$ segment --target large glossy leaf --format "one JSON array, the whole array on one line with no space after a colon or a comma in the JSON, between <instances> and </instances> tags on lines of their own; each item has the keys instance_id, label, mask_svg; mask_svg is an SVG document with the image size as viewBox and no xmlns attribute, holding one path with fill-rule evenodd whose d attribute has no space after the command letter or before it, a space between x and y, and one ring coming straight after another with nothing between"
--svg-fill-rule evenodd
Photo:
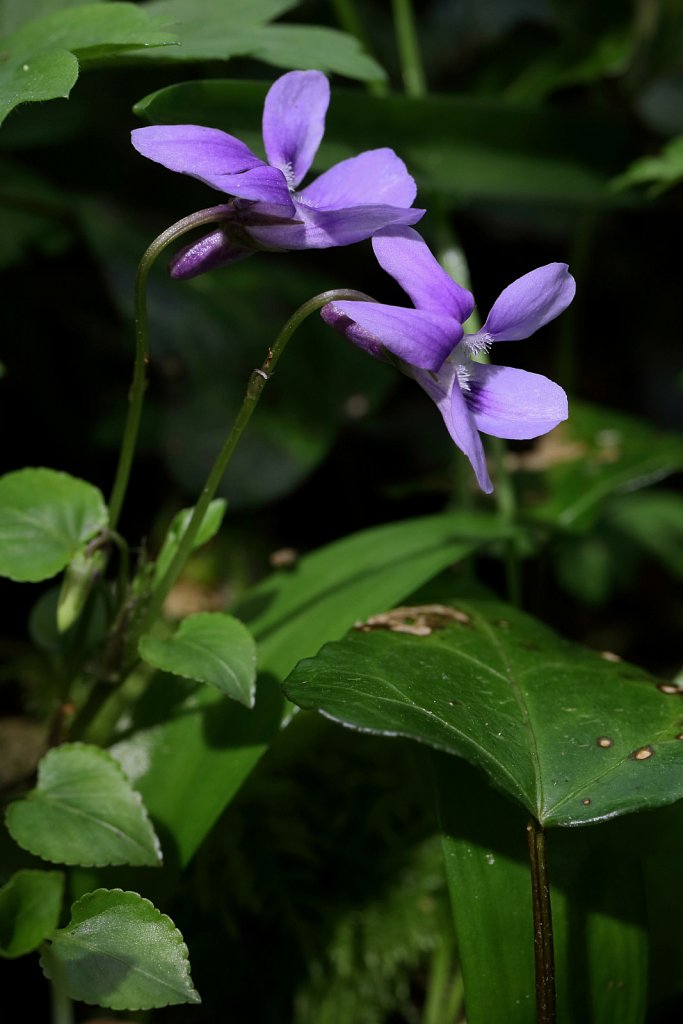
<instances>
[{"instance_id":1,"label":"large glossy leaf","mask_svg":"<svg viewBox=\"0 0 683 1024\"><path fill-rule=\"evenodd\" d=\"M377 146L392 146L406 162L422 188L459 200L503 198L534 203L602 203L615 201L607 189L608 178L622 167L625 157L623 137L613 123L596 121L589 127L583 115L579 121L556 110L521 109L491 101L449 96L433 96L417 100L400 96L376 97L335 89L327 118L325 138L315 161L315 169L323 169L340 159ZM151 94L136 105L136 112L151 123L196 123L219 127L245 140L251 146L260 147L260 118L266 87L262 84L221 80L182 83ZM590 143L598 134L602 142L599 148Z\"/></svg>"},{"instance_id":2,"label":"large glossy leaf","mask_svg":"<svg viewBox=\"0 0 683 1024\"><path fill-rule=\"evenodd\" d=\"M60 913L64 884L64 876L61 872L23 869L16 872L0 890L0 957L13 958L32 952L57 926Z\"/></svg>"},{"instance_id":3,"label":"large glossy leaf","mask_svg":"<svg viewBox=\"0 0 683 1024\"><path fill-rule=\"evenodd\" d=\"M259 673L255 708L250 712L210 693L159 677L137 709L130 735L111 748L139 789L152 816L172 835L180 862L186 863L253 768L280 726L282 711L280 682L300 658L313 655L324 641L339 638L357 620L398 601L433 576L480 545L506 535L508 529L493 517L451 515L418 518L358 533L303 558L294 569L277 573L252 590L236 610L256 638Z\"/></svg>"},{"instance_id":4,"label":"large glossy leaf","mask_svg":"<svg viewBox=\"0 0 683 1024\"><path fill-rule=\"evenodd\" d=\"M175 37L160 30L137 4L113 2L90 4L48 12L41 17L25 22L14 32L2 40L3 60L0 70L0 119L21 102L67 97L78 76L79 63L104 59L132 48L165 46L176 41Z\"/></svg>"},{"instance_id":5,"label":"large glossy leaf","mask_svg":"<svg viewBox=\"0 0 683 1024\"><path fill-rule=\"evenodd\" d=\"M569 419L549 434L538 440L530 452L513 458L513 468L517 469L524 507L532 517L565 529L580 530L589 527L599 513L606 499L618 491L642 488L683 468L683 436L658 430L646 422L619 412L572 400Z\"/></svg>"},{"instance_id":6,"label":"large glossy leaf","mask_svg":"<svg viewBox=\"0 0 683 1024\"><path fill-rule=\"evenodd\" d=\"M169 917L159 912L150 902L134 892L100 889L85 895L73 905L71 920L66 927L53 933L50 943L41 958L41 965L48 979L59 977L64 992L72 998L118 1010L139 1010L201 1001L190 978L187 948L180 933Z\"/></svg>"},{"instance_id":7,"label":"large glossy leaf","mask_svg":"<svg viewBox=\"0 0 683 1024\"><path fill-rule=\"evenodd\" d=\"M7 827L15 840L21 847L49 861L82 866L101 866L117 864L156 866L161 862L161 850L139 795L130 785L119 765L105 750L79 743L61 745L49 751L39 764L37 786L24 798L9 805L6 812Z\"/></svg>"},{"instance_id":8,"label":"large glossy leaf","mask_svg":"<svg viewBox=\"0 0 683 1024\"><path fill-rule=\"evenodd\" d=\"M168 49L163 55L150 51L136 55L138 59L151 60L196 62L203 61L224 61L234 57L253 57L281 68L311 68L338 73L360 80L377 80L385 78L384 70L363 51L357 40L348 34L330 28L299 24L273 25L266 22L298 4L296 0L268 0L253 4L240 0L203 0L200 7L192 0L153 0L143 6L147 12L167 20L171 29L178 34L180 46L172 52Z\"/></svg>"},{"instance_id":9,"label":"large glossy leaf","mask_svg":"<svg viewBox=\"0 0 683 1024\"><path fill-rule=\"evenodd\" d=\"M166 639L148 635L140 639L139 648L142 658L156 668L213 686L229 697L250 708L255 704L256 653L254 640L244 625L232 616L216 612L204 612L189 616L180 625L175 634Z\"/></svg>"},{"instance_id":10,"label":"large glossy leaf","mask_svg":"<svg viewBox=\"0 0 683 1024\"><path fill-rule=\"evenodd\" d=\"M638 669L562 639L539 622L506 605L488 601L398 610L366 625L297 667L284 686L289 698L304 708L316 708L346 725L383 734L406 736L466 759L484 769L496 786L518 801L545 826L578 825L674 802L683 796L683 712L679 688L662 684Z\"/></svg>"},{"instance_id":11,"label":"large glossy leaf","mask_svg":"<svg viewBox=\"0 0 683 1024\"><path fill-rule=\"evenodd\" d=\"M51 469L33 468L10 472L0 479L0 574L15 580L35 582L50 578L64 568L84 544L91 539L107 524L108 514L101 492L89 483Z\"/></svg>"},{"instance_id":12,"label":"large glossy leaf","mask_svg":"<svg viewBox=\"0 0 683 1024\"><path fill-rule=\"evenodd\" d=\"M437 785L444 857L465 985L465 998L468 1024L486 1024L500 1020L510 1024L528 1024L535 1019L533 930L525 811L489 787L482 776L458 759L439 754L430 758ZM560 1024L589 1021L593 1024L642 1024L647 986L648 952L638 847L622 818L599 829L553 830L547 837L557 983L557 1019Z\"/></svg>"}]
</instances>

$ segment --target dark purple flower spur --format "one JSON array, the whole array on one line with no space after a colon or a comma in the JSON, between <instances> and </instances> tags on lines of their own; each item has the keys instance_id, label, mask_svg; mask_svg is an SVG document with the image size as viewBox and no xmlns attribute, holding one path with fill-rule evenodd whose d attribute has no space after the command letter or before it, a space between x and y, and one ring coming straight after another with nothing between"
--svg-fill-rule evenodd
<instances>
[{"instance_id":1,"label":"dark purple flower spur","mask_svg":"<svg viewBox=\"0 0 683 1024\"><path fill-rule=\"evenodd\" d=\"M489 494L493 489L479 432L507 439L530 439L542 435L568 417L567 396L559 386L540 374L474 361L473 357L487 352L493 343L525 339L561 313L573 300L576 284L565 263L552 263L529 272L504 289L495 302L480 332L464 334L462 325L474 310L474 297L443 270L419 234L409 227L388 227L376 233L372 244L379 263L402 287L414 303L414 309L355 301L340 301L325 306L320 315L330 325L378 359L389 353L400 360L402 370L414 378L435 402L455 443L470 460L481 488Z\"/></svg>"},{"instance_id":2,"label":"dark purple flower spur","mask_svg":"<svg viewBox=\"0 0 683 1024\"><path fill-rule=\"evenodd\" d=\"M345 245L366 239L386 225L416 223L425 211L411 208L417 189L402 160L389 148L370 150L336 164L301 190L297 188L309 169L322 139L330 94L328 79L319 71L291 71L275 81L265 99L262 127L267 163L260 159L240 140L220 130L193 125L150 126L132 131L132 143L138 152L172 170L192 176L235 198L226 209L226 223L179 253L171 264L171 276L185 279L241 258L260 248L282 250L314 249Z\"/></svg>"}]
</instances>

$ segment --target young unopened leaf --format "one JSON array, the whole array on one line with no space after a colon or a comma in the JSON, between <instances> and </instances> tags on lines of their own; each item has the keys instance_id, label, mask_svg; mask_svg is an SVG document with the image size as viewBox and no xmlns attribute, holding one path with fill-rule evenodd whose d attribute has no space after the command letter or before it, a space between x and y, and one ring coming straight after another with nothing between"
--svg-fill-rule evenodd
<instances>
[{"instance_id":1,"label":"young unopened leaf","mask_svg":"<svg viewBox=\"0 0 683 1024\"><path fill-rule=\"evenodd\" d=\"M72 906L71 920L66 927L55 932L41 959L41 966L48 979L59 978L64 990L71 998L117 1010L143 1010L179 1004L201 1002L189 974L188 953L181 934L170 919L137 893L99 889L85 895Z\"/></svg>"},{"instance_id":2,"label":"young unopened leaf","mask_svg":"<svg viewBox=\"0 0 683 1024\"><path fill-rule=\"evenodd\" d=\"M64 875L58 871L23 869L16 872L0 890L0 957L13 958L32 952L57 927L61 906L64 884Z\"/></svg>"},{"instance_id":3,"label":"young unopened leaf","mask_svg":"<svg viewBox=\"0 0 683 1024\"><path fill-rule=\"evenodd\" d=\"M168 529L154 567L154 579L157 583L163 576L168 568L176 552L188 525L193 512L193 508L187 508L180 511L175 515ZM226 499L219 498L214 500L210 503L193 544L193 550L208 542L217 533L220 528L227 505Z\"/></svg>"},{"instance_id":4,"label":"young unopened leaf","mask_svg":"<svg viewBox=\"0 0 683 1024\"><path fill-rule=\"evenodd\" d=\"M156 866L161 862L160 847L139 794L131 786L117 761L102 749L80 743L59 746L48 752L39 764L37 786L24 798L9 805L6 812L7 827L17 843L30 852L52 862L85 866L101 866L122 864Z\"/></svg>"},{"instance_id":5,"label":"young unopened leaf","mask_svg":"<svg viewBox=\"0 0 683 1024\"><path fill-rule=\"evenodd\" d=\"M19 581L37 582L52 577L66 566L83 545L107 525L108 513L101 492L93 485L64 473L44 468L28 468L8 473L0 479L0 575Z\"/></svg>"},{"instance_id":6,"label":"young unopened leaf","mask_svg":"<svg viewBox=\"0 0 683 1024\"><path fill-rule=\"evenodd\" d=\"M285 693L303 708L315 708L346 725L383 734L406 736L463 758L483 768L496 786L522 803L544 826L578 825L673 802L683 797L683 692L674 685L662 684L639 669L564 640L539 622L509 606L492 602L470 602L397 610L374 618L339 642L325 646L316 658L300 663L285 683Z\"/></svg>"},{"instance_id":7,"label":"young unopened leaf","mask_svg":"<svg viewBox=\"0 0 683 1024\"><path fill-rule=\"evenodd\" d=\"M174 635L165 640L151 635L141 637L139 648L141 657L156 668L215 686L227 696L249 707L253 707L255 696L256 666L256 652L254 640L244 625L232 616L220 613L205 612L190 616L183 621Z\"/></svg>"}]
</instances>

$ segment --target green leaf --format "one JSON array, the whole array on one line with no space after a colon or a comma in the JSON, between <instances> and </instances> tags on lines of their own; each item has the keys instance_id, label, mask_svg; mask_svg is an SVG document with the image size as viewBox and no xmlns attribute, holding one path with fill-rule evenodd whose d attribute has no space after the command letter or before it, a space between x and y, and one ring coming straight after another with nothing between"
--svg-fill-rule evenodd
<instances>
[{"instance_id":1,"label":"green leaf","mask_svg":"<svg viewBox=\"0 0 683 1024\"><path fill-rule=\"evenodd\" d=\"M615 192L639 185L646 184L652 185L647 193L650 198L654 198L683 180L683 136L677 136L666 144L659 156L642 157L633 162L624 173L615 178L611 184Z\"/></svg>"},{"instance_id":2,"label":"green leaf","mask_svg":"<svg viewBox=\"0 0 683 1024\"><path fill-rule=\"evenodd\" d=\"M10 64L5 62L0 69L0 124L8 113L21 103L67 98L78 77L79 66L77 58L69 51L53 49L51 51L29 56L20 63Z\"/></svg>"},{"instance_id":3,"label":"green leaf","mask_svg":"<svg viewBox=\"0 0 683 1024\"><path fill-rule=\"evenodd\" d=\"M357 621L379 612L399 601L448 566L465 558L482 545L511 536L511 530L495 515L483 513L450 513L417 518L373 528L349 536L303 558L294 569L275 574L251 589L237 607L237 612L248 624L258 643L259 668L273 673L281 681L300 658L312 655L323 643L340 638Z\"/></svg>"},{"instance_id":4,"label":"green leaf","mask_svg":"<svg viewBox=\"0 0 683 1024\"><path fill-rule=\"evenodd\" d=\"M522 504L526 512L534 518L567 530L585 530L596 520L606 500L616 492L645 487L683 468L683 436L658 430L646 422L619 412L572 401L569 419L549 434L538 440L530 452L516 459L514 467L518 472Z\"/></svg>"},{"instance_id":5,"label":"green leaf","mask_svg":"<svg viewBox=\"0 0 683 1024\"><path fill-rule=\"evenodd\" d=\"M534 1018L534 960L530 881L526 834L527 817L521 808L494 791L468 764L444 755L431 756L437 787L445 864L464 979L468 1024L489 1024L500 1019L509 1024L526 1024ZM547 835L557 982L558 1022L589 1021L593 1024L643 1024L647 986L647 945L640 863L621 819L599 829L555 830Z\"/></svg>"},{"instance_id":6,"label":"green leaf","mask_svg":"<svg viewBox=\"0 0 683 1024\"><path fill-rule=\"evenodd\" d=\"M64 886L64 876L61 872L23 869L16 872L0 890L0 957L15 958L34 951L58 925Z\"/></svg>"},{"instance_id":7,"label":"green leaf","mask_svg":"<svg viewBox=\"0 0 683 1024\"><path fill-rule=\"evenodd\" d=\"M83 6L95 0L29 0L2 0L0 7L0 38L9 35L28 22L66 8Z\"/></svg>"},{"instance_id":8,"label":"green leaf","mask_svg":"<svg viewBox=\"0 0 683 1024\"><path fill-rule=\"evenodd\" d=\"M135 48L165 46L177 41L175 37L157 30L157 26L137 4L112 2L86 4L54 11L24 23L14 32L2 40L3 61L0 70L0 121L16 106L23 102L67 97L78 76L79 64L100 60Z\"/></svg>"},{"instance_id":9,"label":"green leaf","mask_svg":"<svg viewBox=\"0 0 683 1024\"><path fill-rule=\"evenodd\" d=\"M181 934L168 916L161 913L150 902L134 892L100 889L85 895L72 906L72 916L68 926L53 933L51 942L41 958L41 967L50 981L58 977L65 992L70 998L116 1010L142 1010L186 1003L197 1003L201 1000L193 985L189 971L188 953Z\"/></svg>"},{"instance_id":10,"label":"green leaf","mask_svg":"<svg viewBox=\"0 0 683 1024\"><path fill-rule=\"evenodd\" d=\"M628 157L625 137L613 122L598 117L588 125L585 113L578 118L555 109L524 109L493 101L442 95L416 99L403 96L376 97L335 88L327 119L325 137L314 163L315 170L325 170L337 161L380 145L393 147L409 166L421 189L437 192L459 203L477 199L577 205L615 203L615 198L606 186ZM170 86L144 98L135 107L135 112L152 124L199 123L225 129L259 151L261 115L267 86L249 82L214 79ZM600 148L591 143L594 137L601 137Z\"/></svg>"},{"instance_id":11,"label":"green leaf","mask_svg":"<svg viewBox=\"0 0 683 1024\"><path fill-rule=\"evenodd\" d=\"M41 468L13 471L0 478L0 575L19 581L37 582L52 577L67 565L83 545L107 525L108 514L101 492L91 484L55 470Z\"/></svg>"},{"instance_id":12,"label":"green leaf","mask_svg":"<svg viewBox=\"0 0 683 1024\"><path fill-rule=\"evenodd\" d=\"M339 638L355 621L397 601L478 546L507 535L508 529L491 515L451 515L422 517L360 532L303 558L293 570L277 573L249 592L236 611L256 638L259 670L255 707L252 712L226 701L211 691L169 686L168 677L158 677L136 710L130 736L111 748L142 794L151 815L173 835L181 864L186 864L225 807L235 795L280 727L282 714L281 681L300 658L312 655L327 640Z\"/></svg>"},{"instance_id":13,"label":"green leaf","mask_svg":"<svg viewBox=\"0 0 683 1024\"><path fill-rule=\"evenodd\" d=\"M683 712L680 689L664 685L633 666L616 662L562 638L532 618L507 605L482 601L395 610L349 634L342 642L327 645L316 658L301 663L284 684L288 697L303 708L316 708L343 724L381 734L406 736L461 757L483 768L494 784L519 802L545 826L573 826L670 803L683 797Z\"/></svg>"},{"instance_id":14,"label":"green leaf","mask_svg":"<svg viewBox=\"0 0 683 1024\"><path fill-rule=\"evenodd\" d=\"M683 579L683 496L675 492L660 490L654 490L641 493L624 495L608 509L607 517L610 524L633 539L647 552L661 561L662 565L678 579Z\"/></svg>"},{"instance_id":15,"label":"green leaf","mask_svg":"<svg viewBox=\"0 0 683 1024\"><path fill-rule=\"evenodd\" d=\"M251 709L255 702L256 652L254 640L244 625L232 616L220 613L205 612L192 615L182 621L176 633L167 640L150 635L143 636L138 646L142 658L155 668L214 686L227 696Z\"/></svg>"},{"instance_id":16,"label":"green leaf","mask_svg":"<svg viewBox=\"0 0 683 1024\"><path fill-rule=\"evenodd\" d=\"M160 847L139 794L132 788L116 760L99 748L80 743L62 745L49 751L39 764L37 786L24 798L9 805L6 812L7 827L15 841L24 849L48 861L83 866L99 866L123 864L157 866L161 863Z\"/></svg>"},{"instance_id":17,"label":"green leaf","mask_svg":"<svg viewBox=\"0 0 683 1024\"><path fill-rule=\"evenodd\" d=\"M155 563L154 570L154 584L158 583L164 575L177 551L181 540L186 530L193 512L193 507L179 511L173 518ZM225 499L219 498L213 500L209 506L193 543L193 550L203 545L213 538L220 528L227 506Z\"/></svg>"},{"instance_id":18,"label":"green leaf","mask_svg":"<svg viewBox=\"0 0 683 1024\"><path fill-rule=\"evenodd\" d=\"M238 56L255 58L280 68L304 69L308 68L337 73L362 81L383 80L386 76L384 70L363 51L357 39L336 29L300 24L266 24L269 20L297 5L295 0L267 0L254 5L241 0L203 0L200 8L191 0L155 0L143 6L147 12L163 18L181 40L179 48L136 54L137 58L146 61L179 62L224 61Z\"/></svg>"}]
</instances>

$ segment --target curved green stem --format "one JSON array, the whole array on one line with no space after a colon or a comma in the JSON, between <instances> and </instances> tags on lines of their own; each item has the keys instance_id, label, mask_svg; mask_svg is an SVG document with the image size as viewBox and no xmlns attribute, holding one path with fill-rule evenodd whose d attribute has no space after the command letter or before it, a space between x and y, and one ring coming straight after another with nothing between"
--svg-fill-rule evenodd
<instances>
[{"instance_id":1,"label":"curved green stem","mask_svg":"<svg viewBox=\"0 0 683 1024\"><path fill-rule=\"evenodd\" d=\"M265 386L291 337L306 318L330 302L347 300L376 301L362 292L341 289L324 292L305 302L286 323L268 353L261 367L253 371L248 383L244 400L205 483L174 557L164 575L154 590L146 612L138 628L140 634L149 629L159 615L166 597L179 576L192 549L197 534L238 442L254 411Z\"/></svg>"},{"instance_id":2,"label":"curved green stem","mask_svg":"<svg viewBox=\"0 0 683 1024\"><path fill-rule=\"evenodd\" d=\"M232 212L232 206L224 204L199 211L184 218L169 227L154 240L144 254L138 266L135 283L134 297L136 332L136 349L133 379L129 395L129 405L116 474L109 503L109 525L113 530L118 523L128 484L140 424L143 401L147 383L146 369L148 358L147 281L152 265L167 246L195 228L228 219Z\"/></svg>"},{"instance_id":3,"label":"curved green stem","mask_svg":"<svg viewBox=\"0 0 683 1024\"><path fill-rule=\"evenodd\" d=\"M394 23L406 95L416 98L424 97L427 93L426 80L418 41L414 14L411 0L392 0Z\"/></svg>"}]
</instances>

